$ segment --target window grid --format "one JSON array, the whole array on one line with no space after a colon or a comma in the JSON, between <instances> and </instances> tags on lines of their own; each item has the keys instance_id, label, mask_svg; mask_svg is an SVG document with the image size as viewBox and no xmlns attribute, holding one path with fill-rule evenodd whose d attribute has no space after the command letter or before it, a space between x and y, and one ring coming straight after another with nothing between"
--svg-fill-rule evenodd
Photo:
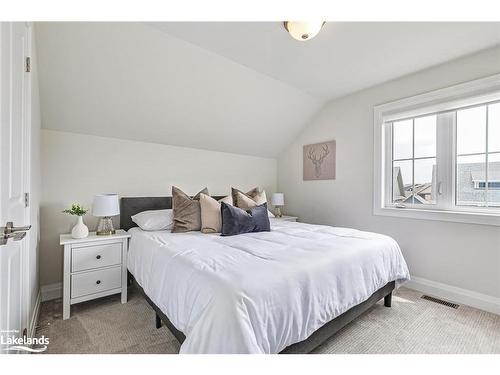
<instances>
[{"instance_id":1,"label":"window grid","mask_svg":"<svg viewBox=\"0 0 500 375\"><path fill-rule=\"evenodd\" d=\"M489 147L489 143L488 139L489 133L489 123L488 119L489 105L486 105L486 118L485 141L486 143L485 148L486 152L485 159L485 180L486 184L485 189L485 205L488 206L488 181L489 181L488 177L489 163L488 164L489 159L488 155Z\"/></svg>"},{"instance_id":2,"label":"window grid","mask_svg":"<svg viewBox=\"0 0 500 375\"><path fill-rule=\"evenodd\" d=\"M415 155L415 120L413 117L412 122L412 190L410 203L412 204L415 203L415 159L414 161Z\"/></svg>"},{"instance_id":3,"label":"window grid","mask_svg":"<svg viewBox=\"0 0 500 375\"><path fill-rule=\"evenodd\" d=\"M433 156L415 157L415 119L420 118L432 116L436 115L436 130L437 128L437 113L430 113L425 115L420 116L416 116L412 118L408 118L401 120L394 121L390 123L391 131L391 160L392 158L391 167L391 181L392 191L391 195L392 199L391 200L393 204L398 203L394 199L394 176L395 162L407 161L411 161L412 166L411 187L411 196L410 205L415 204L415 160L422 160L437 159L436 151ZM411 158L394 158L394 122L407 121L412 120L412 131L411 154ZM436 204L436 201L431 200L431 201L426 202L426 205ZM436 188L433 185L432 189Z\"/></svg>"},{"instance_id":4,"label":"window grid","mask_svg":"<svg viewBox=\"0 0 500 375\"><path fill-rule=\"evenodd\" d=\"M471 106L459 108L453 111L456 119L458 111L466 109L481 107L485 107L485 152L473 153L463 153L459 154L457 150L455 161L455 175L458 176L458 157L477 156L485 156L485 170L484 203L483 205L473 204L475 203L467 204L463 203L459 205L458 196L458 186L457 177L455 177L454 185L455 195L455 206L462 207L460 206L495 207L500 206L494 202L489 203L488 197L488 193L490 189L489 178L489 155L500 155L500 151L489 152L489 106L495 104L500 103L498 100L485 103L478 104ZM455 132L457 132L459 122L455 121ZM456 146L458 143L458 138L454 140ZM496 189L496 187L492 189Z\"/></svg>"},{"instance_id":5,"label":"window grid","mask_svg":"<svg viewBox=\"0 0 500 375\"><path fill-rule=\"evenodd\" d=\"M415 161L420 160L436 159L436 156L415 157L415 119L440 114L438 113L427 113L427 114L410 118L403 118L396 121L391 121L389 124L391 128L391 157L392 161L391 166L391 187L395 182L394 177L395 162L411 161L411 166L412 170L411 177L411 199L409 204L415 203ZM500 101L490 101L492 102L478 104L460 108L440 113L453 113L457 119L457 112L461 110L479 107L486 107L485 152L461 153L456 152L455 165L455 174L457 177L458 162L458 157L475 156L485 156L485 179L486 183L484 189L485 193L484 199L484 203L479 205L473 203L467 204L463 202L459 204L458 197L458 187L457 178L453 182L453 186L455 193L454 205L458 207L468 206L487 207L498 207L495 203L488 200L488 191L492 189L489 183L489 160L491 155L500 155L500 151L489 152L489 105L500 103ZM411 145L411 157L399 158L394 157L394 123L412 120L411 124L412 128L411 134L412 138ZM457 131L457 121L454 122L455 132ZM392 194L392 200L393 204L398 203L394 201L394 194ZM429 204L435 204L435 201L430 201ZM455 138L455 149L457 142ZM393 186L392 191L395 191ZM493 189L497 189L495 186Z\"/></svg>"},{"instance_id":6,"label":"window grid","mask_svg":"<svg viewBox=\"0 0 500 375\"><path fill-rule=\"evenodd\" d=\"M373 209L375 215L492 225L500 227L500 178L499 174L500 151L498 136L500 130L498 126L500 95L500 73L499 74L378 105L374 107L374 174ZM484 201L484 196L479 193L473 194L470 190L474 185L485 181L485 145L479 150L476 145L483 144L485 137L485 128L479 130L474 127L474 115L462 118L470 124L459 131L464 137L457 148L457 114L459 110L489 105L488 144L488 184L489 192L488 201L499 205L456 206L456 198L466 201ZM433 114L437 116L436 137L436 158L431 162L409 157L417 155L422 158L428 155L420 155L420 131L418 118L428 116ZM432 200L436 203L431 205L411 204L397 204L406 200L400 196L411 197L409 190L414 182L430 181L430 165L434 165ZM415 154L410 154L412 127L412 122L408 120L405 127L392 132L394 123L410 119L415 122ZM398 168L394 171L393 165L395 161L406 171L407 187L403 190ZM465 196L463 188L459 188L461 195L456 197L456 185L461 186L468 180ZM413 174L417 181L410 181L413 162L417 167ZM470 153L471 157L461 157L457 160L459 151ZM422 150L429 150L427 142L423 137ZM457 180L457 161L459 161L461 178ZM481 123L485 122L485 113L483 108ZM465 177L464 171L474 172ZM462 168L464 163L471 163L470 167L466 165ZM493 186L490 181L498 181ZM429 201L429 195L424 198Z\"/></svg>"}]
</instances>

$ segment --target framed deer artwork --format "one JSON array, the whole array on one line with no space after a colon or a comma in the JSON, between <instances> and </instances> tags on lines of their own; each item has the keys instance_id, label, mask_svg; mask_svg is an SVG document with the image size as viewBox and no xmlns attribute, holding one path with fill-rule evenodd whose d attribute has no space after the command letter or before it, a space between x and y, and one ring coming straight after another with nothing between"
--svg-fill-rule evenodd
<instances>
[{"instance_id":1,"label":"framed deer artwork","mask_svg":"<svg viewBox=\"0 0 500 375\"><path fill-rule=\"evenodd\" d=\"M327 180L336 178L336 141L335 140L313 144L303 146L303 180Z\"/></svg>"}]
</instances>

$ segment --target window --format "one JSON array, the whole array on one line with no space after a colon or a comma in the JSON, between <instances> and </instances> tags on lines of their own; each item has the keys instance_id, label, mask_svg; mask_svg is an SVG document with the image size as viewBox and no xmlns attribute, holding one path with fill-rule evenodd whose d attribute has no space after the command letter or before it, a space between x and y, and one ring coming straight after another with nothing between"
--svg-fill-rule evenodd
<instances>
[{"instance_id":1,"label":"window","mask_svg":"<svg viewBox=\"0 0 500 375\"><path fill-rule=\"evenodd\" d=\"M491 77L375 107L375 169L374 210L375 214L500 225L500 74Z\"/></svg>"},{"instance_id":2,"label":"window","mask_svg":"<svg viewBox=\"0 0 500 375\"><path fill-rule=\"evenodd\" d=\"M457 111L456 116L457 149L456 194L456 206L500 207L500 160L500 102L486 105L481 105Z\"/></svg>"},{"instance_id":3,"label":"window","mask_svg":"<svg viewBox=\"0 0 500 375\"><path fill-rule=\"evenodd\" d=\"M402 205L406 203L413 204L435 204L435 189L431 188L435 185L436 163L436 115L427 116L397 121L392 123L392 135L393 143L392 147L393 151L392 156L392 186L393 196L392 203Z\"/></svg>"}]
</instances>

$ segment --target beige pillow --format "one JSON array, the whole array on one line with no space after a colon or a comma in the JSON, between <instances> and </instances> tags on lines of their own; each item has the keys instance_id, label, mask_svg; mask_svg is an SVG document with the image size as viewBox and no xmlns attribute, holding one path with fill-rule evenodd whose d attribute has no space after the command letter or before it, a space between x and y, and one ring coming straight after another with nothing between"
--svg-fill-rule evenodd
<instances>
[{"instance_id":1,"label":"beige pillow","mask_svg":"<svg viewBox=\"0 0 500 375\"><path fill-rule=\"evenodd\" d=\"M220 203L223 202L229 205L233 206L233 200L230 194L229 196L227 196L217 201Z\"/></svg>"},{"instance_id":2,"label":"beige pillow","mask_svg":"<svg viewBox=\"0 0 500 375\"><path fill-rule=\"evenodd\" d=\"M263 203L267 203L267 199L266 194L264 190L260 191L257 187L248 192L244 193L237 189L232 188L232 194L234 206L247 210ZM272 212L268 210L268 216L273 219L275 216Z\"/></svg>"},{"instance_id":3,"label":"beige pillow","mask_svg":"<svg viewBox=\"0 0 500 375\"><path fill-rule=\"evenodd\" d=\"M172 232L176 233L192 231L200 231L201 227L201 211L199 199L202 193L207 195L209 194L206 187L192 198L190 197L177 187L173 186L172 189L173 224Z\"/></svg>"},{"instance_id":4,"label":"beige pillow","mask_svg":"<svg viewBox=\"0 0 500 375\"><path fill-rule=\"evenodd\" d=\"M234 188L231 188L231 194L234 206L238 207L237 202L237 194L238 192L242 194L248 196L246 197L252 198L259 193L259 189L257 186L246 193Z\"/></svg>"},{"instance_id":5,"label":"beige pillow","mask_svg":"<svg viewBox=\"0 0 500 375\"><path fill-rule=\"evenodd\" d=\"M201 232L206 233L220 233L222 225L221 212L221 201L229 205L232 205L232 197L230 196L223 198L218 201L211 197L207 195L202 193L200 196L201 218Z\"/></svg>"},{"instance_id":6,"label":"beige pillow","mask_svg":"<svg viewBox=\"0 0 500 375\"><path fill-rule=\"evenodd\" d=\"M232 188L232 192L233 200L234 205L245 210L249 209L267 202L266 194L264 190L259 191L257 187L246 193L244 193L236 189Z\"/></svg>"}]
</instances>

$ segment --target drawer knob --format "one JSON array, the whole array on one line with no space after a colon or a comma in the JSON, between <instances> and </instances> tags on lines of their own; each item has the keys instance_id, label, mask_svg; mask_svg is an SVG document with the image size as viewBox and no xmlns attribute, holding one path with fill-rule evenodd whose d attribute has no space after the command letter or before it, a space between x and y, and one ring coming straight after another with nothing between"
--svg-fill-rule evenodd
<instances>
[{"instance_id":1,"label":"drawer knob","mask_svg":"<svg viewBox=\"0 0 500 375\"><path fill-rule=\"evenodd\" d=\"M102 281L98 280L97 279L96 284L100 284L101 282Z\"/></svg>"},{"instance_id":2,"label":"drawer knob","mask_svg":"<svg viewBox=\"0 0 500 375\"><path fill-rule=\"evenodd\" d=\"M98 255L97 254L96 259L100 260L98 259L101 259L101 255Z\"/></svg>"}]
</instances>

